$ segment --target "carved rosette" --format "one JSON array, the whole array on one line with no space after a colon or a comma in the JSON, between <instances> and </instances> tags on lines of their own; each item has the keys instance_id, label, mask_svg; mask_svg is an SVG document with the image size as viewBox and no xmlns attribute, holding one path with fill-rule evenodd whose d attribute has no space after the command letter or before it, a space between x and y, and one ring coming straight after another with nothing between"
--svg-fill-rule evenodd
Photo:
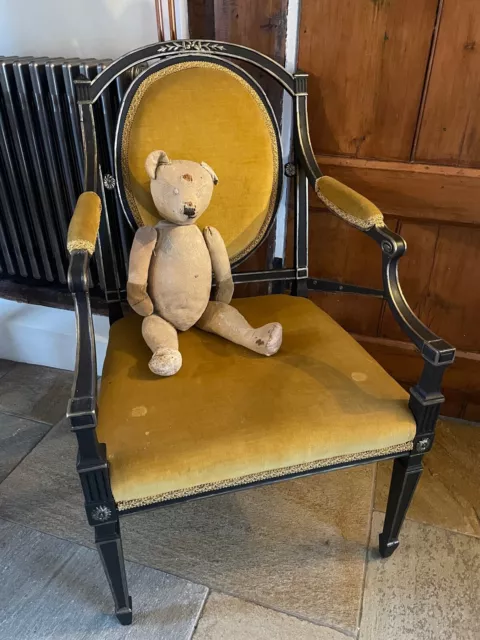
<instances>
[{"instance_id":1,"label":"carved rosette","mask_svg":"<svg viewBox=\"0 0 480 640\"><path fill-rule=\"evenodd\" d=\"M296 167L294 163L290 162L286 164L285 165L284 170L285 176L290 177L291 177L295 176L296 172Z\"/></svg>"},{"instance_id":2,"label":"carved rosette","mask_svg":"<svg viewBox=\"0 0 480 640\"><path fill-rule=\"evenodd\" d=\"M91 518L96 521L103 522L108 521L112 514L110 507L104 506L105 505L101 505L94 508L91 513Z\"/></svg>"},{"instance_id":3,"label":"carved rosette","mask_svg":"<svg viewBox=\"0 0 480 640\"><path fill-rule=\"evenodd\" d=\"M106 174L103 179L103 183L105 188L109 190L113 190L115 188L116 182L114 177L110 174Z\"/></svg>"},{"instance_id":4,"label":"carved rosette","mask_svg":"<svg viewBox=\"0 0 480 640\"><path fill-rule=\"evenodd\" d=\"M416 450L418 453L422 453L428 450L430 446L430 438L423 438L419 440L418 440L416 444Z\"/></svg>"}]
</instances>

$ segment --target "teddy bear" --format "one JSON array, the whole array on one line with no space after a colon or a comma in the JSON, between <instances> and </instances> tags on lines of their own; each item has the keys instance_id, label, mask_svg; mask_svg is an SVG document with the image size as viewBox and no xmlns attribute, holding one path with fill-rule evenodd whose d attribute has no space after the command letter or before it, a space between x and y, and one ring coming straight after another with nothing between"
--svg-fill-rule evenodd
<instances>
[{"instance_id":1,"label":"teddy bear","mask_svg":"<svg viewBox=\"0 0 480 640\"><path fill-rule=\"evenodd\" d=\"M195 223L209 206L218 177L207 163L187 160L170 160L165 151L157 150L148 155L145 166L150 182L151 196L160 216L159 222L154 226L144 226L137 229L131 249L127 287L127 299L134 311L145 318L142 323L142 336L153 354L149 362L150 371L160 376L171 376L178 372L182 364L182 356L179 350L178 333L194 326L266 356L271 356L279 350L282 340L282 326L276 321L254 329L237 309L230 305L234 288L229 259L225 244L218 230L210 226L205 227L202 232ZM214 300L210 300L212 285L212 270L216 283Z\"/></svg>"}]
</instances>

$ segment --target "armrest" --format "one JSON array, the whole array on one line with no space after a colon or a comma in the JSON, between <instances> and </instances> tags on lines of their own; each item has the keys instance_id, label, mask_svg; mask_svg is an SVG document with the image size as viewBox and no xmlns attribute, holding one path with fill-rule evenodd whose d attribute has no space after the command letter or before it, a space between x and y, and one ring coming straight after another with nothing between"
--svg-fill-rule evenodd
<instances>
[{"instance_id":1,"label":"armrest","mask_svg":"<svg viewBox=\"0 0 480 640\"><path fill-rule=\"evenodd\" d=\"M452 346L433 332L418 319L406 301L400 285L398 271L398 262L406 250L406 244L402 237L385 227L373 227L368 233L380 246L382 251L384 295L395 318L400 327L418 348L424 361L423 371L417 384L410 389L409 407L413 414L417 425L416 434L413 445L415 454L422 455L430 449L433 443L436 422L444 399L441 388L443 375L447 367L454 362L455 350Z\"/></svg>"},{"instance_id":2,"label":"armrest","mask_svg":"<svg viewBox=\"0 0 480 640\"><path fill-rule=\"evenodd\" d=\"M94 253L100 222L100 216L102 207L100 197L94 192L85 192L80 195L68 228L67 243L67 249L71 255L73 251L82 250L86 250L90 256Z\"/></svg>"},{"instance_id":3,"label":"armrest","mask_svg":"<svg viewBox=\"0 0 480 640\"><path fill-rule=\"evenodd\" d=\"M366 198L333 178L321 175L317 165L316 171L310 170L308 176L310 183L315 186L316 193L329 210L374 239L382 250L383 293L396 320L403 332L409 337L419 350L424 360L424 367L419 381L410 391L409 406L415 418L417 426L413 447L415 454L422 455L431 448L434 436L435 426L444 397L441 391L442 378L447 367L454 362L455 348L434 333L418 319L408 304L400 286L398 270L398 262L406 250L405 240L386 227L381 211Z\"/></svg>"},{"instance_id":4,"label":"armrest","mask_svg":"<svg viewBox=\"0 0 480 640\"><path fill-rule=\"evenodd\" d=\"M74 300L77 331L76 363L71 397L67 409L67 417L70 421L73 430L96 427L96 362L95 341L89 294L89 277L88 270L89 260L94 251L100 222L101 200L95 192L85 192L80 195L69 225L67 239L67 248L70 254L70 261L68 275L68 284Z\"/></svg>"},{"instance_id":5,"label":"armrest","mask_svg":"<svg viewBox=\"0 0 480 640\"><path fill-rule=\"evenodd\" d=\"M359 229L365 232L379 244L383 253L383 275L384 293L394 316L401 328L419 349L424 359L435 366L447 366L453 362L455 353L454 348L435 334L418 319L407 303L400 285L398 271L398 262L406 250L406 244L402 237L393 232L385 225L382 212L368 199L330 176L320 176L315 183L315 190L318 196L331 211Z\"/></svg>"},{"instance_id":6,"label":"armrest","mask_svg":"<svg viewBox=\"0 0 480 640\"><path fill-rule=\"evenodd\" d=\"M377 226L381 227L385 224L382 212L371 202L366 198L344 184L329 176L322 176L316 179L315 186L316 194L329 210L343 219L350 224L359 229L365 231Z\"/></svg>"}]
</instances>

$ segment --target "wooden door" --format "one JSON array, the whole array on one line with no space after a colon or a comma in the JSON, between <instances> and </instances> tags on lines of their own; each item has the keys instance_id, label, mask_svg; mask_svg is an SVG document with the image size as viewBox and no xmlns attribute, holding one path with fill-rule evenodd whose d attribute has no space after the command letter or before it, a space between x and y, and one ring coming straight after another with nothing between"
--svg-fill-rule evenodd
<instances>
[{"instance_id":1,"label":"wooden door","mask_svg":"<svg viewBox=\"0 0 480 640\"><path fill-rule=\"evenodd\" d=\"M309 115L313 145L321 169L372 199L385 212L388 225L405 237L409 249L399 268L403 289L413 309L429 327L458 348L457 361L445 378L446 414L480 421L480 169L480 12L477 0L302 0L298 66L309 73ZM357 337L391 374L407 386L415 382L421 368L422 360L400 332L385 302L348 295L316 294L316 301ZM311 201L311 256L319 256L310 267L313 274L368 286L380 287L378 251L362 235L326 213L317 202Z\"/></svg>"}]
</instances>

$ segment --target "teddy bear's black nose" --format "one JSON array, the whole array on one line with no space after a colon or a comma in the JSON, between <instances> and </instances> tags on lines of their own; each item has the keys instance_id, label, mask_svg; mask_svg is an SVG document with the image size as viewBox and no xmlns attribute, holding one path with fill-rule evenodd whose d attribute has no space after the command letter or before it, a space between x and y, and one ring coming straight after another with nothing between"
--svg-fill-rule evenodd
<instances>
[{"instance_id":1,"label":"teddy bear's black nose","mask_svg":"<svg viewBox=\"0 0 480 640\"><path fill-rule=\"evenodd\" d=\"M186 203L184 207L184 213L188 218L192 218L195 216L196 212L196 211L195 207L190 204L192 203Z\"/></svg>"}]
</instances>

